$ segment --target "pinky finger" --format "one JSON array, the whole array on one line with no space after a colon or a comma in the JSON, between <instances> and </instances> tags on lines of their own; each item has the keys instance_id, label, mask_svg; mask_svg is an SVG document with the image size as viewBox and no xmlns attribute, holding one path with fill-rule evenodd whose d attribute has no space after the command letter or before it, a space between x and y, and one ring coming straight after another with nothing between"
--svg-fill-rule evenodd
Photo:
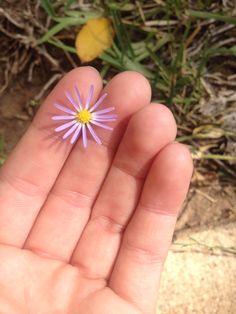
<instances>
[{"instance_id":1,"label":"pinky finger","mask_svg":"<svg viewBox=\"0 0 236 314\"><path fill-rule=\"evenodd\" d=\"M119 295L125 299L130 301L145 313L155 313L155 306L162 267L170 246L178 212L186 196L192 172L192 161L189 153L185 146L176 143L172 143L167 146L158 154L151 167L144 186L140 201L135 213L126 229L120 251L110 279L110 287Z\"/></svg>"}]
</instances>

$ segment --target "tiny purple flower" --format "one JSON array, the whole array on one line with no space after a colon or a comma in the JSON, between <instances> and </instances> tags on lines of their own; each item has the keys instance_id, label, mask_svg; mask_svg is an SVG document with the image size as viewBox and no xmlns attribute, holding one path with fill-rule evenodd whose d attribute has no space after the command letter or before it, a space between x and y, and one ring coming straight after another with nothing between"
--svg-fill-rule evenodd
<instances>
[{"instance_id":1,"label":"tiny purple flower","mask_svg":"<svg viewBox=\"0 0 236 314\"><path fill-rule=\"evenodd\" d=\"M103 94L92 107L91 102L93 96L94 88L92 84L89 89L89 92L84 107L81 98L80 93L76 85L75 88L76 100L72 97L70 93L66 91L65 94L67 98L74 108L73 110L66 107L60 104L55 103L55 107L64 113L63 115L52 116L52 120L59 121L67 121L55 129L56 132L66 131L65 132L62 138L66 139L71 135L70 143L74 144L82 133L82 137L83 145L85 148L87 147L88 137L87 133L89 133L96 142L101 145L102 143L100 139L96 133L92 125L100 127L104 129L110 130L114 129L103 123L109 122L116 121L118 115L109 113L116 109L113 107L109 107L105 109L95 111L101 104L105 98L106 98L107 94Z\"/></svg>"}]
</instances>

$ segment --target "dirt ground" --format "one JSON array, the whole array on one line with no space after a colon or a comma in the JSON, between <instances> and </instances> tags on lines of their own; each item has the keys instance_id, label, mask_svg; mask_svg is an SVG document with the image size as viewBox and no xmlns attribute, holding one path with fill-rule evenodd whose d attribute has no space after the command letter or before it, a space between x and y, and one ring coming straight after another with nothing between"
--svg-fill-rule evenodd
<instances>
[{"instance_id":1,"label":"dirt ground","mask_svg":"<svg viewBox=\"0 0 236 314\"><path fill-rule=\"evenodd\" d=\"M230 247L235 247L236 231L236 223L225 223L216 225L210 228L200 228L197 230L192 230L180 235L173 245L166 262L161 285L158 308L157 314L182 314L186 313L207 314L232 314L236 313L236 272L235 249L234 254L230 253ZM208 244L208 248L204 245Z\"/></svg>"},{"instance_id":2,"label":"dirt ground","mask_svg":"<svg viewBox=\"0 0 236 314\"><path fill-rule=\"evenodd\" d=\"M235 248L236 236L236 195L234 187L222 187L216 183L211 186L199 189L190 189L189 198L178 220L173 244L167 259L163 273L157 314L180 314L184 313L209 314L232 314L236 313L236 252Z\"/></svg>"},{"instance_id":3,"label":"dirt ground","mask_svg":"<svg viewBox=\"0 0 236 314\"><path fill-rule=\"evenodd\" d=\"M236 188L228 185L222 186L215 180L210 186L198 188L192 185L187 200L179 217L174 238L174 243L167 259L162 279L160 295L157 314L179 314L183 313L212 314L236 314L236 244ZM0 100L0 131L4 132L5 144L5 149L7 153L11 151L30 123L35 109L30 106L31 101L41 90L46 77L37 76L30 85L25 78L13 80L10 87Z\"/></svg>"}]
</instances>

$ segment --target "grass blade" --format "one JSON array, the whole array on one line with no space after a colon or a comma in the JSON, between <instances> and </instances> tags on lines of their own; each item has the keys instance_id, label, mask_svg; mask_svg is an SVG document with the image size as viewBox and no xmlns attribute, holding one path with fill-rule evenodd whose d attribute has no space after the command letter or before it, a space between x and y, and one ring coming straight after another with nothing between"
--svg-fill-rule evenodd
<instances>
[{"instance_id":1,"label":"grass blade","mask_svg":"<svg viewBox=\"0 0 236 314\"><path fill-rule=\"evenodd\" d=\"M56 15L55 12L55 11L50 1L51 0L41 0L41 5L46 12L49 16L54 17Z\"/></svg>"},{"instance_id":2,"label":"grass blade","mask_svg":"<svg viewBox=\"0 0 236 314\"><path fill-rule=\"evenodd\" d=\"M228 24L232 24L236 25L236 17L224 15L219 13L215 13L199 11L189 10L188 9L187 13L189 16L197 18L206 19L208 20L211 19L224 22Z\"/></svg>"}]
</instances>

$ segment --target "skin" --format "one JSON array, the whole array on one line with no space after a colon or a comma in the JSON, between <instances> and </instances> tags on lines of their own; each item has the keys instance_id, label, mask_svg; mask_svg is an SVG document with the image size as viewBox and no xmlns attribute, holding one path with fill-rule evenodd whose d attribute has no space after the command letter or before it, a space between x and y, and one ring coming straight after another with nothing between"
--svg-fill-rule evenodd
<instances>
[{"instance_id":1,"label":"skin","mask_svg":"<svg viewBox=\"0 0 236 314\"><path fill-rule=\"evenodd\" d=\"M104 89L108 95L101 107L114 106L119 117L117 121L111 124L114 128L113 132L95 128L104 145L98 145L90 139L87 150L83 148L80 138L74 147L68 142L56 137L54 132L55 124L50 117L59 113L57 109L52 104L57 100L70 108L63 91L68 90L74 95L74 83L78 85L84 100L87 94L89 85L93 84L95 89L93 101L102 93L102 81L97 71L90 67L82 67L69 72L57 85L40 108L30 127L0 170L0 314L23 313L46 314L75 313L118 314L155 313L155 307L162 268L171 242L177 215L186 196L192 172L192 160L187 147L174 142L176 134L176 125L172 114L165 106L151 103L151 92L150 85L144 77L134 72L123 72L112 79Z\"/></svg>"}]
</instances>

